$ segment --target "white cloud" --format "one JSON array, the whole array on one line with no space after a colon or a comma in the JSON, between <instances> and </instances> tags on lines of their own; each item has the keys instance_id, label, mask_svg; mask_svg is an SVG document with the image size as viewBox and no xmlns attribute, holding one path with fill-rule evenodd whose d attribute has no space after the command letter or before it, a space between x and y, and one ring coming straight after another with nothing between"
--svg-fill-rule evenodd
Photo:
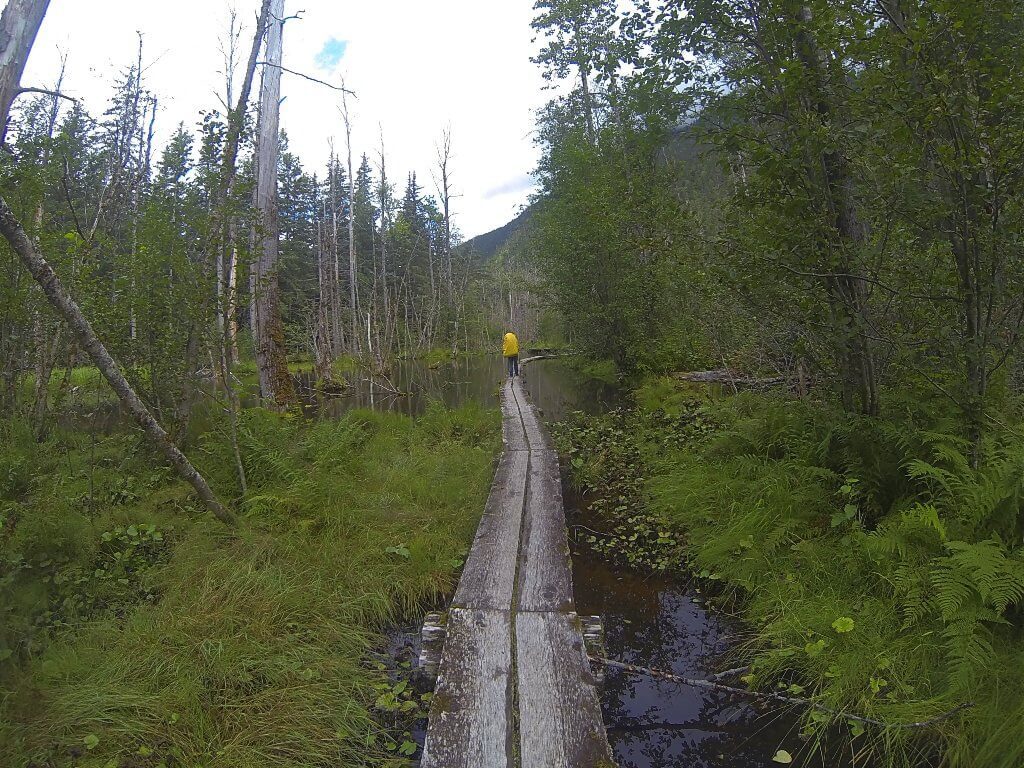
<instances>
[{"instance_id":1,"label":"white cloud","mask_svg":"<svg viewBox=\"0 0 1024 768\"><path fill-rule=\"evenodd\" d=\"M536 185L534 178L531 174L521 174L517 176L488 189L483 194L483 200L489 200L498 197L510 195L515 195L521 198L523 192L529 192L535 189Z\"/></svg>"},{"instance_id":2,"label":"white cloud","mask_svg":"<svg viewBox=\"0 0 1024 768\"><path fill-rule=\"evenodd\" d=\"M400 183L409 171L415 171L429 193L436 142L447 126L452 132L456 223L468 237L497 227L515 215L529 187L514 188L537 163L532 140L533 110L543 102L542 80L530 60L532 0L422 2L415 0L286 0L287 13L305 10L302 19L288 22L284 35L285 67L327 79L342 78L359 96L350 106L355 120L354 143L357 156L365 152L375 164L383 135L389 176ZM52 0L24 79L27 86L52 84L58 65L58 48L69 54L66 90L83 98L93 115L101 114L115 76L135 59L139 30L144 34L147 84L160 98L159 134L164 137L181 121L193 127L201 109L218 108L217 94L224 90L218 42L226 27L227 3L219 0L179 0L173 4L154 0ZM294 150L312 172L325 166L330 138L341 153L344 139L336 92L286 73L283 83L282 123ZM236 6L247 27L242 43L246 55L259 0L237 0Z\"/></svg>"}]
</instances>

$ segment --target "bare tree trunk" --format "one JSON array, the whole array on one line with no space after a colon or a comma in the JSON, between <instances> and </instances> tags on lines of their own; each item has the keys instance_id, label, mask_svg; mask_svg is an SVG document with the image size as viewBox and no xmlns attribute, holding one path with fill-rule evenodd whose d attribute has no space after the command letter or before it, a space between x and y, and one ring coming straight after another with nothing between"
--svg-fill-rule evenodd
<instances>
[{"instance_id":1,"label":"bare tree trunk","mask_svg":"<svg viewBox=\"0 0 1024 768\"><path fill-rule=\"evenodd\" d=\"M327 382L332 379L333 341L328 327L331 322L331 311L333 307L333 290L330 267L325 258L325 251L327 202L325 199L316 215L317 237L317 252L318 297L313 315L312 341L316 376L319 382Z\"/></svg>"},{"instance_id":2,"label":"bare tree trunk","mask_svg":"<svg viewBox=\"0 0 1024 768\"><path fill-rule=\"evenodd\" d=\"M860 401L860 410L867 415L877 415L879 408L875 354L868 330L869 319L868 292L866 281L857 276L857 267L851 257L851 252L862 246L866 238L866 228L859 218L855 202L853 181L848 161L841 151L828 151L817 159L823 171L822 187L835 218L831 223L838 238L837 249L842 259L836 274L825 279L826 288L832 299L833 310L849 329L838 350L841 367L844 371L843 392L844 407L851 409L855 395ZM802 62L814 76L816 83L811 97L813 109L827 119L837 110L828 96L828 75L826 59L811 31L812 12L809 6L801 5L795 11L799 31L797 35L797 52Z\"/></svg>"},{"instance_id":3,"label":"bare tree trunk","mask_svg":"<svg viewBox=\"0 0 1024 768\"><path fill-rule=\"evenodd\" d=\"M353 171L351 137L351 125L347 102L347 92L342 91L342 112L346 137L347 167L349 187L348 235L349 266L349 295L350 301L352 352L358 355L360 351L359 315L357 273L357 255L354 231L355 175Z\"/></svg>"},{"instance_id":4,"label":"bare tree trunk","mask_svg":"<svg viewBox=\"0 0 1024 768\"><path fill-rule=\"evenodd\" d=\"M453 356L457 351L458 343L458 317L455 309L452 258L451 214L450 207L451 196L450 183L451 137L450 131L446 129L442 136L442 144L437 153L437 164L440 175L439 191L442 198L444 222L443 261L446 283L446 318L448 322L451 347Z\"/></svg>"},{"instance_id":5,"label":"bare tree trunk","mask_svg":"<svg viewBox=\"0 0 1024 768\"><path fill-rule=\"evenodd\" d=\"M8 0L0 18L0 138L5 137L11 105L19 92L22 73L30 51L49 5L49 0Z\"/></svg>"},{"instance_id":6,"label":"bare tree trunk","mask_svg":"<svg viewBox=\"0 0 1024 768\"><path fill-rule=\"evenodd\" d=\"M35 364L35 397L32 415L32 423L38 440L42 441L46 435L49 387L50 380L60 347L62 335L62 326L49 327L40 307L33 310L36 357ZM52 138L59 112L60 101L57 95L53 94L47 124L47 138ZM42 227L44 210L41 196L36 208L33 232L36 238L34 245L37 251L41 250L38 237ZM60 92L65 74L66 58L62 62L60 71L53 91ZM50 159L50 148L47 143L41 159L41 167L45 167Z\"/></svg>"},{"instance_id":7,"label":"bare tree trunk","mask_svg":"<svg viewBox=\"0 0 1024 768\"><path fill-rule=\"evenodd\" d=\"M587 138L591 143L596 140L593 105L589 82L590 66L587 56L582 49L580 41L582 35L581 31L577 25L574 36L576 43L576 56L579 73L584 104L585 122Z\"/></svg>"},{"instance_id":8,"label":"bare tree trunk","mask_svg":"<svg viewBox=\"0 0 1024 768\"><path fill-rule=\"evenodd\" d=\"M256 325L254 337L261 395L267 401L282 407L295 401L294 387L287 366L283 324L281 318L277 266L279 251L279 225L277 203L280 89L284 16L284 0L271 0L266 52L268 65L264 68L256 162L258 167L256 195L261 222L259 257L256 264Z\"/></svg>"},{"instance_id":9,"label":"bare tree trunk","mask_svg":"<svg viewBox=\"0 0 1024 768\"><path fill-rule=\"evenodd\" d=\"M378 361L383 361L385 353L390 352L391 307L391 299L387 271L387 237L389 221L390 194L387 183L385 150L382 135L380 151L380 178L378 190L378 201L380 205L381 218L380 229L380 267L381 293L383 301L383 313L384 333L383 342L380 336L380 317L378 317L378 336L377 351Z\"/></svg>"},{"instance_id":10,"label":"bare tree trunk","mask_svg":"<svg viewBox=\"0 0 1024 768\"><path fill-rule=\"evenodd\" d=\"M331 326L332 330L331 339L331 355L332 359L341 353L344 340L344 331L341 319L342 300L341 295L339 252L339 239L338 210L340 206L337 173L337 161L333 151L333 141L329 171L330 175L331 235L331 246L332 260L330 266L332 270L330 278Z\"/></svg>"}]
</instances>

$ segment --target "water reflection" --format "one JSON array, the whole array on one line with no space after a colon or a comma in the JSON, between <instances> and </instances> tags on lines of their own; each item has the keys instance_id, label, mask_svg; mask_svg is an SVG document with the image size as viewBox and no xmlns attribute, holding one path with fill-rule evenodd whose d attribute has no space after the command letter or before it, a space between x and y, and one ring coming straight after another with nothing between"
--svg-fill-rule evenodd
<instances>
[{"instance_id":1,"label":"water reflection","mask_svg":"<svg viewBox=\"0 0 1024 768\"><path fill-rule=\"evenodd\" d=\"M610 742L619 768L643 768L676 765L719 767L740 765L750 768L777 766L771 759L781 747L795 755L801 750L793 714L759 710L752 704L724 693L704 690L609 669L600 695ZM735 642L729 622L705 609L699 592L664 578L614 571L586 550L573 554L575 601L579 613L602 615L609 658L668 671L682 676L706 679L720 669L723 656Z\"/></svg>"},{"instance_id":2,"label":"water reflection","mask_svg":"<svg viewBox=\"0 0 1024 768\"><path fill-rule=\"evenodd\" d=\"M387 379L371 377L363 373L353 374L348 389L332 394L318 392L312 374L304 374L298 378L299 390L306 412L311 416L335 418L352 409L361 408L397 412L412 416L421 415L432 401L450 407L457 407L472 401L488 407L496 406L498 392L506 377L504 360L498 355L461 357L432 368L418 360L403 360L395 364ZM522 381L532 400L546 417L559 419L571 411L600 412L618 402L615 387L582 377L565 361L552 359L532 362L522 368Z\"/></svg>"},{"instance_id":3,"label":"water reflection","mask_svg":"<svg viewBox=\"0 0 1024 768\"><path fill-rule=\"evenodd\" d=\"M559 421L573 411L580 411L590 414L600 414L620 405L624 396L621 390L613 384L587 377L574 368L568 361L558 359L537 360L522 368L522 382L531 400L537 407L546 421Z\"/></svg>"}]
</instances>

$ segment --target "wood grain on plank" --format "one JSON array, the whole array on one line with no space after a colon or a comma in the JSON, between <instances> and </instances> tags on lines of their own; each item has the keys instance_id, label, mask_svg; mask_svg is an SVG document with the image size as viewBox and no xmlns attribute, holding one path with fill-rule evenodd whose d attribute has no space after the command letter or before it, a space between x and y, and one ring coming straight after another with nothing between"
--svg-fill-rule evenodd
<instances>
[{"instance_id":1,"label":"wood grain on plank","mask_svg":"<svg viewBox=\"0 0 1024 768\"><path fill-rule=\"evenodd\" d=\"M446 638L421 763L422 768L510 768L514 765L513 686L510 615L508 611L478 610L454 608L449 613Z\"/></svg>"},{"instance_id":2,"label":"wood grain on plank","mask_svg":"<svg viewBox=\"0 0 1024 768\"><path fill-rule=\"evenodd\" d=\"M572 609L573 590L557 455L552 451L532 450L530 454L530 463L519 562L517 609L523 611L567 611Z\"/></svg>"},{"instance_id":3,"label":"wood grain on plank","mask_svg":"<svg viewBox=\"0 0 1024 768\"><path fill-rule=\"evenodd\" d=\"M515 380L513 384L513 393L518 404L527 442L530 450L546 450L552 447L549 439L535 408L529 401L519 381Z\"/></svg>"},{"instance_id":4,"label":"wood grain on plank","mask_svg":"<svg viewBox=\"0 0 1024 768\"><path fill-rule=\"evenodd\" d=\"M511 609L521 531L530 453L523 451L510 451L502 454L491 488L487 503L453 601L453 606L473 608Z\"/></svg>"},{"instance_id":5,"label":"wood grain on plank","mask_svg":"<svg viewBox=\"0 0 1024 768\"><path fill-rule=\"evenodd\" d=\"M504 452L513 451L525 451L529 448L518 403L513 392L513 386L511 381L507 381L502 387L500 397L503 424L502 429L503 448Z\"/></svg>"},{"instance_id":6,"label":"wood grain on plank","mask_svg":"<svg viewBox=\"0 0 1024 768\"><path fill-rule=\"evenodd\" d=\"M602 719L600 706L575 613L522 612L516 616L516 642L521 768L595 768L614 765Z\"/></svg>"}]
</instances>

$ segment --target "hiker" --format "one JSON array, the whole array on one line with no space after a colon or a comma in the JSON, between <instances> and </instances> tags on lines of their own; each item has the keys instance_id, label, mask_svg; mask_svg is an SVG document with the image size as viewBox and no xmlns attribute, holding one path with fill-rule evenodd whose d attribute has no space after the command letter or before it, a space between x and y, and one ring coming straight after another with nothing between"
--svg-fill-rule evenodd
<instances>
[{"instance_id":1,"label":"hiker","mask_svg":"<svg viewBox=\"0 0 1024 768\"><path fill-rule=\"evenodd\" d=\"M519 343L515 333L509 332L505 334L503 341L503 355L507 362L508 378L518 377L519 373Z\"/></svg>"}]
</instances>

